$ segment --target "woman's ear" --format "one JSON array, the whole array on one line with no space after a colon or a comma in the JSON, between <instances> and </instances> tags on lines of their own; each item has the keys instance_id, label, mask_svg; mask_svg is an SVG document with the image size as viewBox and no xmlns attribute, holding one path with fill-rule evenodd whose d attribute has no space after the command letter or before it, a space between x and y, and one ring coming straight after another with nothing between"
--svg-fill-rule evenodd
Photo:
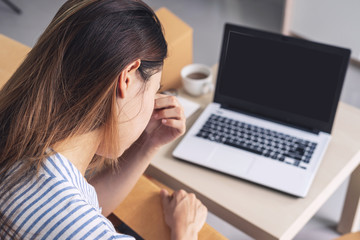
<instances>
[{"instance_id":1,"label":"woman's ear","mask_svg":"<svg viewBox=\"0 0 360 240\"><path fill-rule=\"evenodd\" d=\"M141 63L141 61L142 60L138 59L128 65L120 74L118 78L118 96L121 98L125 98L125 96L126 96L130 86L133 85L134 80L135 82L136 74L136 70L140 67Z\"/></svg>"}]
</instances>

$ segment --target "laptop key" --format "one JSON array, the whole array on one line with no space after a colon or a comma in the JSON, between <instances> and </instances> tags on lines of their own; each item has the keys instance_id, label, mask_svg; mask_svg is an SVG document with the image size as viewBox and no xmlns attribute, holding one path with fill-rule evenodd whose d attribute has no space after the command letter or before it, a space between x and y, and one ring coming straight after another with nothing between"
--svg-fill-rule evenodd
<instances>
[{"instance_id":1,"label":"laptop key","mask_svg":"<svg viewBox=\"0 0 360 240\"><path fill-rule=\"evenodd\" d=\"M256 149L249 146L247 146L239 144L234 143L229 141L224 141L226 142L222 142L226 145L241 149L247 151L260 155L263 153L261 151Z\"/></svg>"}]
</instances>

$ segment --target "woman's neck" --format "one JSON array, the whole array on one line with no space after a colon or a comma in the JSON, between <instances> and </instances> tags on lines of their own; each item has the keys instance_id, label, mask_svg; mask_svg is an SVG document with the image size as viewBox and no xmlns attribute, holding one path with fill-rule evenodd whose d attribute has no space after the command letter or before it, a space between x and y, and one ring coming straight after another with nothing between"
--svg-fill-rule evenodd
<instances>
[{"instance_id":1,"label":"woman's neck","mask_svg":"<svg viewBox=\"0 0 360 240\"><path fill-rule=\"evenodd\" d=\"M98 148L101 140L100 135L100 130L96 130L91 132L69 138L54 145L53 148L55 151L60 153L66 157L81 173L84 177L86 171Z\"/></svg>"}]
</instances>

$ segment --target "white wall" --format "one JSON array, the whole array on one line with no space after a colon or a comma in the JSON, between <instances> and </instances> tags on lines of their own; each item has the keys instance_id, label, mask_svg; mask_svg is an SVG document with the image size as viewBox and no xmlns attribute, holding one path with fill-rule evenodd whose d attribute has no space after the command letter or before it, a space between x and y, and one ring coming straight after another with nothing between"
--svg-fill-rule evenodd
<instances>
[{"instance_id":1,"label":"white wall","mask_svg":"<svg viewBox=\"0 0 360 240\"><path fill-rule=\"evenodd\" d=\"M332 44L349 48L352 50L352 58L360 61L360 0L293 0L290 11L290 32L311 40Z\"/></svg>"}]
</instances>

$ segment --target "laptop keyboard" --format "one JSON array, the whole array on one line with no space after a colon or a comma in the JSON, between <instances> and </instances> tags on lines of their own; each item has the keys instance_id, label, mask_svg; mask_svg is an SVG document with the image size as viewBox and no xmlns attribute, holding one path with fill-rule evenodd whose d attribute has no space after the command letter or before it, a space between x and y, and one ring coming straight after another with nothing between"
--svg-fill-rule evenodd
<instances>
[{"instance_id":1,"label":"laptop keyboard","mask_svg":"<svg viewBox=\"0 0 360 240\"><path fill-rule=\"evenodd\" d=\"M312 155L317 145L316 143L305 140L292 136L235 120L214 114L213 113L202 127L196 136L213 141L218 142L263 156L275 160L296 166L306 170Z\"/></svg>"}]
</instances>

